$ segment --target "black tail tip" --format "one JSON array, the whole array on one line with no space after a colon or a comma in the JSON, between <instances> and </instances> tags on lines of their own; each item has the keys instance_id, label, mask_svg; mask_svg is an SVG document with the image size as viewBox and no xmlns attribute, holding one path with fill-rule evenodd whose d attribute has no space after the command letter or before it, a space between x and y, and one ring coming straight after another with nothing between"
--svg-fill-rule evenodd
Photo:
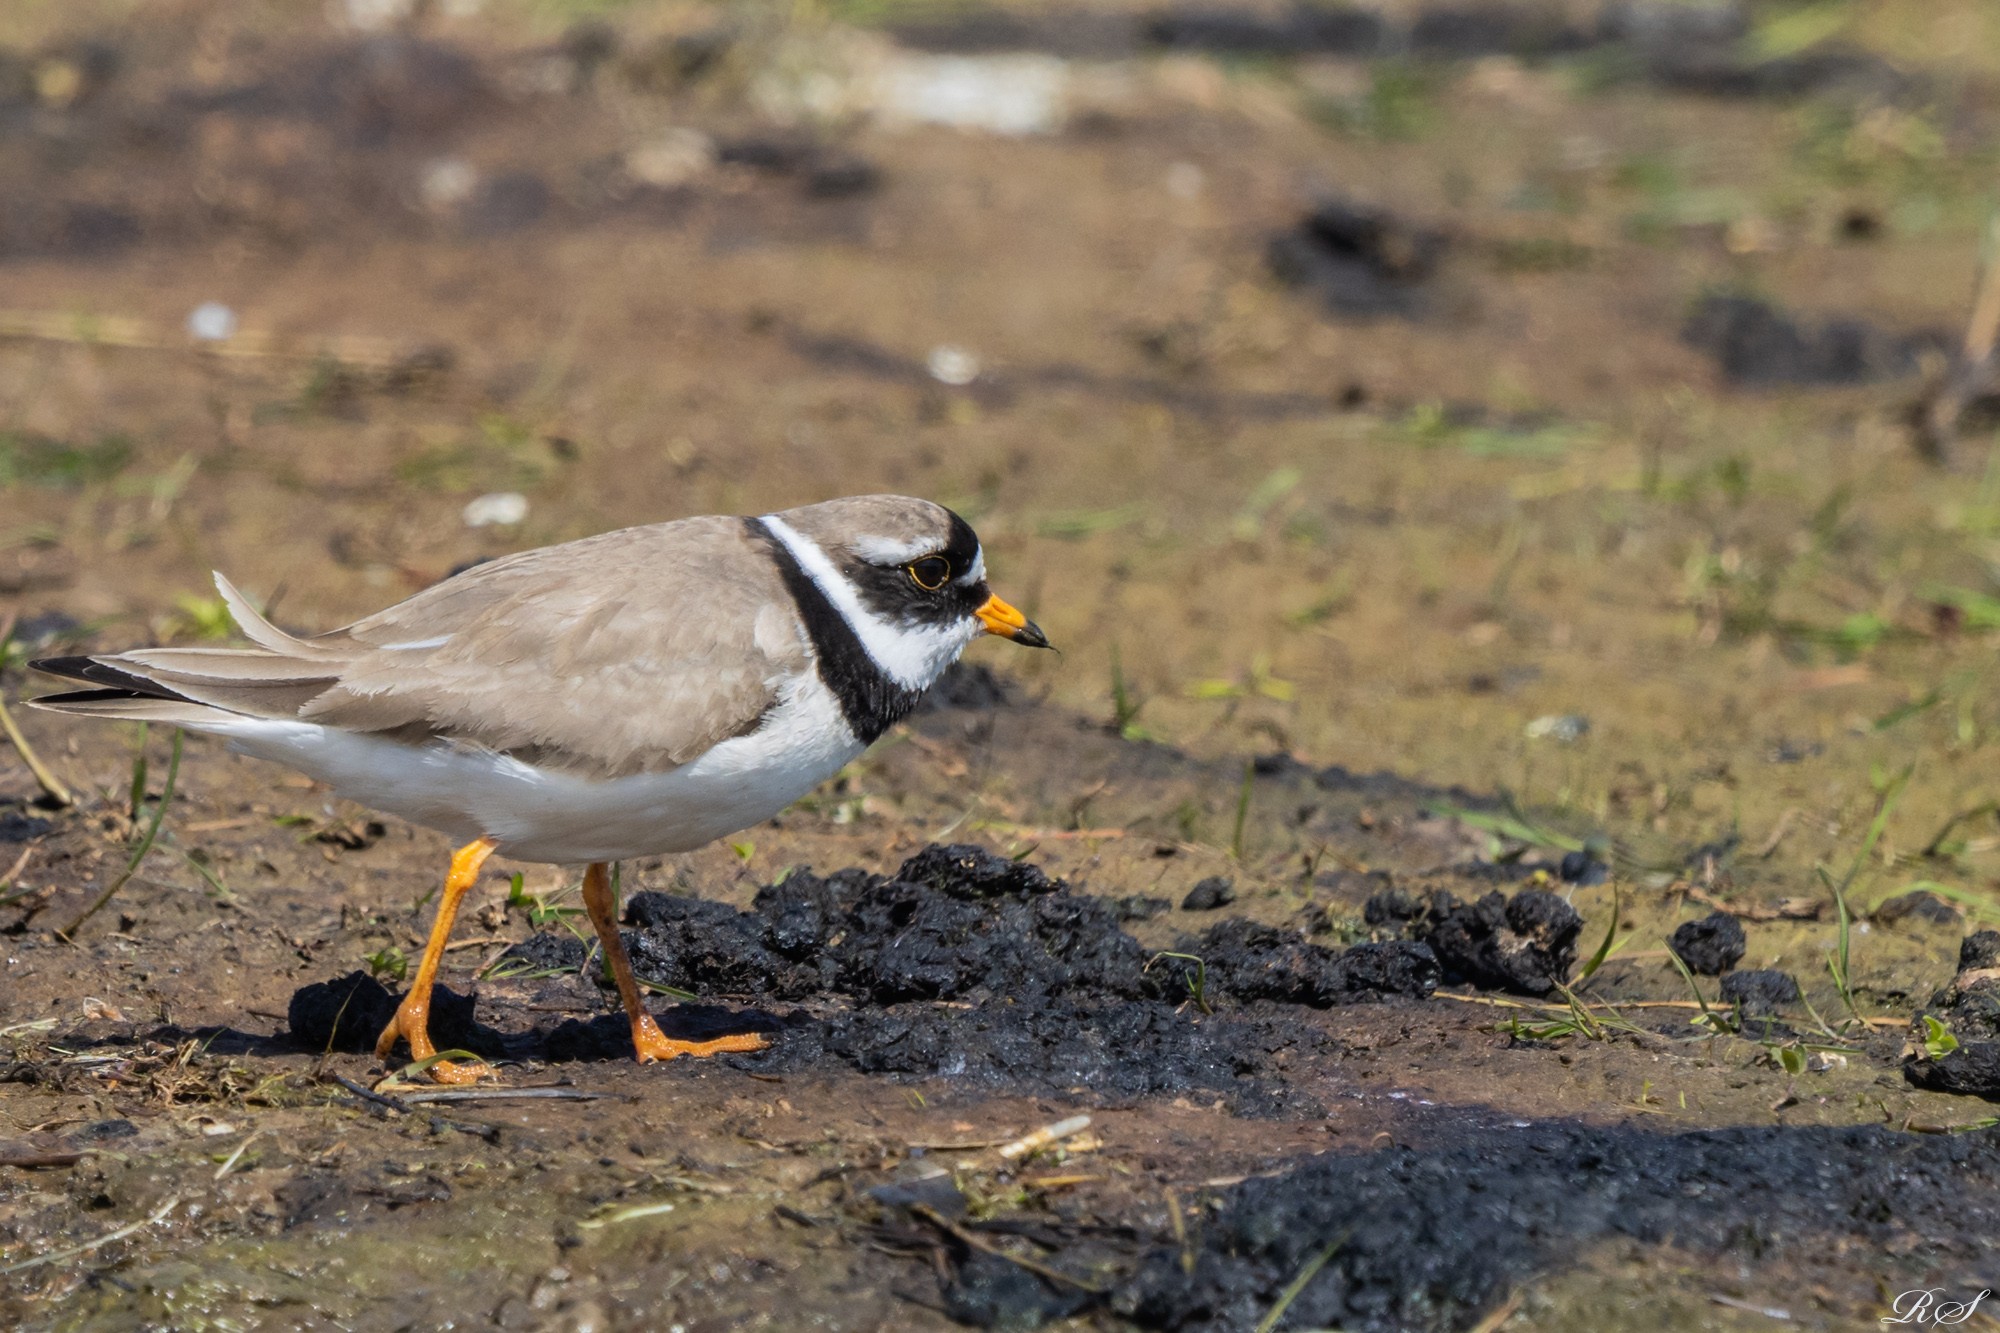
<instances>
[{"instance_id":1,"label":"black tail tip","mask_svg":"<svg viewBox=\"0 0 2000 1333\"><path fill-rule=\"evenodd\" d=\"M91 657L78 655L32 659L26 664L33 670L56 676L74 679L89 679L87 673L95 664Z\"/></svg>"}]
</instances>

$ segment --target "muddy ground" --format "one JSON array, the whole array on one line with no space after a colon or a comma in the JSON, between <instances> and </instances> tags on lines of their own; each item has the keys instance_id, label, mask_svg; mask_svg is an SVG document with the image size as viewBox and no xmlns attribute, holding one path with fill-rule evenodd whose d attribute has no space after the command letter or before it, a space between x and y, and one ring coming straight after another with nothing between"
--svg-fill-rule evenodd
<instances>
[{"instance_id":1,"label":"muddy ground","mask_svg":"<svg viewBox=\"0 0 2000 1333\"><path fill-rule=\"evenodd\" d=\"M1999 1283L2000 936L1993 634L2000 626L2000 488L1989 412L1928 458L1909 425L1972 308L2000 127L2000 20L1977 0L1469 5L434 3L27 0L0 8L0 602L14 621L0 685L26 740L75 802L54 802L15 747L0 750L0 1324L29 1329L825 1328L1512 1329L1867 1327L1917 1288L1960 1303ZM423 939L444 843L208 744L33 715L28 655L227 636L206 572L225 569L287 627L329 629L485 556L625 524L882 489L935 496L980 528L997 588L1046 627L1061 656L980 644L937 701L809 800L726 844L621 870L632 945L670 1033L765 1032L764 1052L638 1069L581 933L573 869L494 863L462 915L437 1031L499 1062L501 1088L445 1102L365 1049Z\"/></svg>"}]
</instances>

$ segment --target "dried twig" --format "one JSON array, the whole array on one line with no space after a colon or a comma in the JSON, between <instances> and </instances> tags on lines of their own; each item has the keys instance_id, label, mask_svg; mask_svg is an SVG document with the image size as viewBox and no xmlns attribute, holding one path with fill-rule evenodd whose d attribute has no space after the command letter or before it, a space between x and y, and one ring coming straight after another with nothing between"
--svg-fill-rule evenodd
<instances>
[{"instance_id":1,"label":"dried twig","mask_svg":"<svg viewBox=\"0 0 2000 1333\"><path fill-rule=\"evenodd\" d=\"M993 1245L947 1218L928 1206L919 1204L912 1207L912 1213L942 1230L970 1248L1014 1264L1053 1283L1070 1286L1094 1295L1102 1295L1102 1288L1023 1256L1017 1255Z\"/></svg>"},{"instance_id":2,"label":"dried twig","mask_svg":"<svg viewBox=\"0 0 2000 1333\"><path fill-rule=\"evenodd\" d=\"M1719 1294L1711 1293L1710 1299L1714 1304L1728 1308L1758 1315L1768 1319L1790 1323L1794 1318L1789 1311L1780 1307L1765 1306Z\"/></svg>"},{"instance_id":3,"label":"dried twig","mask_svg":"<svg viewBox=\"0 0 2000 1333\"><path fill-rule=\"evenodd\" d=\"M1561 1014L1569 1011L1548 1004L1500 997L1467 994L1438 990L1433 992L1433 997L1494 1007L1533 1010L1551 1014ZM1666 1009L1699 1010L1704 1007L1696 1001L1680 1000L1622 1000L1617 1002L1618 1009ZM1910 1020L1894 1016L1870 1016L1862 1020L1868 1027L1899 1028L1907 1026ZM1672 956L1670 951L1661 951L1662 956Z\"/></svg>"},{"instance_id":4,"label":"dried twig","mask_svg":"<svg viewBox=\"0 0 2000 1333\"><path fill-rule=\"evenodd\" d=\"M65 809L75 804L75 795L46 764L25 738L4 699L0 697L0 728L28 766L38 785L50 800Z\"/></svg>"},{"instance_id":5,"label":"dried twig","mask_svg":"<svg viewBox=\"0 0 2000 1333\"><path fill-rule=\"evenodd\" d=\"M50 800L65 808L75 804L75 796L42 760L23 735L5 702L4 696L0 696L0 728L29 768L39 787ZM18 613L9 613L0 625L0 660L4 660L6 648L12 641Z\"/></svg>"},{"instance_id":6,"label":"dried twig","mask_svg":"<svg viewBox=\"0 0 2000 1333\"><path fill-rule=\"evenodd\" d=\"M402 1114L418 1114L418 1109L414 1102L432 1100L461 1100L445 1096L427 1095L426 1090L412 1090L399 1097L373 1090L340 1075L329 1072L326 1077L366 1103ZM443 1128L474 1135L490 1142L497 1141L502 1127L488 1122L451 1119L443 1116L433 1116L430 1123L434 1131Z\"/></svg>"},{"instance_id":7,"label":"dried twig","mask_svg":"<svg viewBox=\"0 0 2000 1333\"><path fill-rule=\"evenodd\" d=\"M428 1103L481 1102L511 1100L558 1100L577 1101L615 1099L617 1094L558 1087L524 1087L518 1088L421 1090L404 1092L396 1100L411 1106Z\"/></svg>"},{"instance_id":8,"label":"dried twig","mask_svg":"<svg viewBox=\"0 0 2000 1333\"><path fill-rule=\"evenodd\" d=\"M1310 1282L1352 1235L1352 1227L1344 1230L1305 1263L1298 1273L1282 1291L1273 1306L1256 1326L1256 1333L1269 1333L1276 1328L1289 1308Z\"/></svg>"},{"instance_id":9,"label":"dried twig","mask_svg":"<svg viewBox=\"0 0 2000 1333\"><path fill-rule=\"evenodd\" d=\"M328 1074L329 1078L350 1093L360 1098L365 1102L404 1114L413 1114L415 1109L398 1098L377 1092L338 1074Z\"/></svg>"},{"instance_id":10,"label":"dried twig","mask_svg":"<svg viewBox=\"0 0 2000 1333\"><path fill-rule=\"evenodd\" d=\"M1187 1229L1181 1202L1177 1194L1170 1186L1163 1190L1169 1219L1180 1254L1180 1265L1185 1274L1191 1276L1195 1271L1196 1259L1193 1245Z\"/></svg>"},{"instance_id":11,"label":"dried twig","mask_svg":"<svg viewBox=\"0 0 2000 1333\"><path fill-rule=\"evenodd\" d=\"M907 1146L928 1151L977 1151L997 1149L999 1158L1010 1160L1078 1134L1090 1126L1091 1117L1079 1114L1015 1137L997 1137L973 1140L912 1142Z\"/></svg>"},{"instance_id":12,"label":"dried twig","mask_svg":"<svg viewBox=\"0 0 2000 1333\"><path fill-rule=\"evenodd\" d=\"M1523 1296L1520 1289L1515 1289L1502 1304L1482 1319L1473 1328L1469 1333L1496 1333L1519 1308L1522 1302Z\"/></svg>"},{"instance_id":13,"label":"dried twig","mask_svg":"<svg viewBox=\"0 0 2000 1333\"><path fill-rule=\"evenodd\" d=\"M92 1241L70 1248L49 1253L0 1267L0 1275L23 1271L40 1265L72 1259L139 1232L164 1220L180 1202L179 1196L170 1198L148 1218L117 1229Z\"/></svg>"},{"instance_id":14,"label":"dried twig","mask_svg":"<svg viewBox=\"0 0 2000 1333\"><path fill-rule=\"evenodd\" d=\"M1795 920L1818 920L1824 904L1818 899L1799 897L1782 898L1775 906L1745 905L1734 904L1697 886L1687 886L1684 891L1689 899L1727 914L1752 921Z\"/></svg>"},{"instance_id":15,"label":"dried twig","mask_svg":"<svg viewBox=\"0 0 2000 1333\"><path fill-rule=\"evenodd\" d=\"M1076 1135L1089 1128L1092 1122L1090 1115L1076 1115L1040 1128L998 1148L998 1157L1008 1160L1024 1156Z\"/></svg>"},{"instance_id":16,"label":"dried twig","mask_svg":"<svg viewBox=\"0 0 2000 1333\"><path fill-rule=\"evenodd\" d=\"M5 907L42 891L32 888L18 889L14 887L37 848L38 843L30 842L5 873L0 875L0 907Z\"/></svg>"},{"instance_id":17,"label":"dried twig","mask_svg":"<svg viewBox=\"0 0 2000 1333\"><path fill-rule=\"evenodd\" d=\"M1768 837L1751 855L1757 859L1769 859L1790 831L1793 821L1804 813L1796 807L1789 807L1781 813Z\"/></svg>"},{"instance_id":18,"label":"dried twig","mask_svg":"<svg viewBox=\"0 0 2000 1333\"><path fill-rule=\"evenodd\" d=\"M221 1181L234 1169L250 1147L262 1134L263 1130L255 1130L250 1133L228 1158L222 1162L214 1174L213 1180Z\"/></svg>"},{"instance_id":19,"label":"dried twig","mask_svg":"<svg viewBox=\"0 0 2000 1333\"><path fill-rule=\"evenodd\" d=\"M1961 359L1967 363L1983 363L1990 357L2000 336L2000 212L1989 221L1987 266L1975 298L1975 302L1961 347Z\"/></svg>"},{"instance_id":20,"label":"dried twig","mask_svg":"<svg viewBox=\"0 0 2000 1333\"><path fill-rule=\"evenodd\" d=\"M132 317L81 315L73 312L0 309L0 338L157 351L200 351L230 358L313 360L329 357L344 364L375 368L392 368L406 360L407 351L381 338L353 335L328 337L310 345L256 330L241 330L224 339L199 341L184 332Z\"/></svg>"}]
</instances>

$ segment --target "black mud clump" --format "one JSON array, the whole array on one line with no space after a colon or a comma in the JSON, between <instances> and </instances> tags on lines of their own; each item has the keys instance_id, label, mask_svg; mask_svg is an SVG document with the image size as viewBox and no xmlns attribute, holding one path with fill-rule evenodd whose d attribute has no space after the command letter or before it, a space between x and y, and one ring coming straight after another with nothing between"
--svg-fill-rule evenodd
<instances>
[{"instance_id":1,"label":"black mud clump","mask_svg":"<svg viewBox=\"0 0 2000 1333\"><path fill-rule=\"evenodd\" d=\"M591 950L580 937L570 933L539 932L505 950L493 969L496 975L543 975L554 973L581 971Z\"/></svg>"},{"instance_id":2,"label":"black mud clump","mask_svg":"<svg viewBox=\"0 0 2000 1333\"><path fill-rule=\"evenodd\" d=\"M1886 900L1870 914L1871 920L1880 925L1914 924L1955 925L1962 919L1962 914L1954 905L1935 894L1924 890L1913 890Z\"/></svg>"},{"instance_id":3,"label":"black mud clump","mask_svg":"<svg viewBox=\"0 0 2000 1333\"><path fill-rule=\"evenodd\" d=\"M1112 900L1113 909L1119 922L1149 920L1172 910L1173 906L1170 900L1146 895L1127 895Z\"/></svg>"},{"instance_id":4,"label":"black mud clump","mask_svg":"<svg viewBox=\"0 0 2000 1333\"><path fill-rule=\"evenodd\" d=\"M1673 933L1668 942L1670 950L1693 972L1701 975L1718 976L1732 969L1743 958L1747 945L1744 928L1734 916L1718 911L1698 920L1683 923Z\"/></svg>"},{"instance_id":5,"label":"black mud clump","mask_svg":"<svg viewBox=\"0 0 2000 1333\"><path fill-rule=\"evenodd\" d=\"M355 971L333 980L307 985L294 993L288 1007L288 1025L293 1042L305 1050L372 1054L379 1034L394 1016L399 999L366 973ZM434 989L428 1031L439 1050L465 1049L494 1054L500 1045L499 1035L474 1021L474 999L438 984Z\"/></svg>"},{"instance_id":6,"label":"black mud clump","mask_svg":"<svg viewBox=\"0 0 2000 1333\"><path fill-rule=\"evenodd\" d=\"M808 998L832 984L835 962L816 946L823 941L828 917L801 885L773 902L774 914L745 913L724 903L652 892L635 894L627 909L626 922L638 928L624 937L638 975L679 989L787 1000Z\"/></svg>"},{"instance_id":7,"label":"black mud clump","mask_svg":"<svg viewBox=\"0 0 2000 1333\"><path fill-rule=\"evenodd\" d=\"M1587 851L1579 850L1565 853L1558 864L1558 874L1563 881L1583 887L1595 886L1607 882L1610 876L1610 867Z\"/></svg>"},{"instance_id":8,"label":"black mud clump","mask_svg":"<svg viewBox=\"0 0 2000 1333\"><path fill-rule=\"evenodd\" d=\"M1833 318L1817 324L1798 319L1755 297L1713 294L1698 303L1681 331L1683 342L1713 358L1727 380L1748 386L1861 384L1913 374L1924 349L1941 343L1936 336L1893 334L1859 319Z\"/></svg>"},{"instance_id":9,"label":"black mud clump","mask_svg":"<svg viewBox=\"0 0 2000 1333\"><path fill-rule=\"evenodd\" d=\"M1951 983L1937 993L1913 1021L1904 1064L1905 1079L1918 1087L2000 1101L2000 932L1985 929L1962 941L1958 971Z\"/></svg>"},{"instance_id":10,"label":"black mud clump","mask_svg":"<svg viewBox=\"0 0 2000 1333\"><path fill-rule=\"evenodd\" d=\"M24 815L17 811L8 811L0 815L0 842L11 843L27 842L44 836L55 827L50 820Z\"/></svg>"},{"instance_id":11,"label":"black mud clump","mask_svg":"<svg viewBox=\"0 0 2000 1333\"><path fill-rule=\"evenodd\" d=\"M1005 1330L1037 1329L1048 1321L1075 1315L1092 1304L1092 1294L1075 1286L1057 1287L1006 1258L961 1246L962 1260L955 1265L954 1277L943 1292L944 1312L956 1321L972 1327Z\"/></svg>"},{"instance_id":12,"label":"black mud clump","mask_svg":"<svg viewBox=\"0 0 2000 1333\"><path fill-rule=\"evenodd\" d=\"M1181 5L1163 8L1143 21L1143 36L1147 44L1170 50L1197 51L1229 56L1265 57L1310 55L1373 56L1384 45L1388 29L1381 16L1355 6L1295 5L1286 10L1261 12L1243 7Z\"/></svg>"},{"instance_id":13,"label":"black mud clump","mask_svg":"<svg viewBox=\"0 0 2000 1333\"><path fill-rule=\"evenodd\" d=\"M898 880L919 884L954 897L972 899L1009 895L1038 895L1054 893L1066 887L1029 862L1000 857L975 846L958 844L928 847L905 863L896 876Z\"/></svg>"},{"instance_id":14,"label":"black mud clump","mask_svg":"<svg viewBox=\"0 0 2000 1333\"><path fill-rule=\"evenodd\" d=\"M1540 890L1523 890L1508 898L1497 890L1467 905L1448 892L1438 891L1408 927L1413 937L1431 948L1446 984L1466 984L1531 996L1547 995L1568 978L1576 959L1576 942L1582 923L1580 915L1559 896ZM1376 913L1386 924L1403 904L1383 896Z\"/></svg>"},{"instance_id":15,"label":"black mud clump","mask_svg":"<svg viewBox=\"0 0 2000 1333\"><path fill-rule=\"evenodd\" d=\"M1121 927L1121 904L1073 890L1035 866L967 846L927 847L889 876L850 869L823 877L803 869L758 892L751 909L657 892L638 893L629 902L624 938L641 977L708 996L798 1006L786 1017L745 1013L743 1020L780 1033L772 1049L748 1059L767 1071L802 1069L830 1060L876 1075L961 1078L991 1086L1073 1090L1117 1098L1200 1089L1223 1093L1242 1111L1266 1113L1308 1108L1277 1079L1263 1076L1276 1051L1323 1039L1282 1006L1324 1006L1430 994L1438 972L1427 948L1402 942L1337 952L1270 928L1226 920L1187 947L1202 963L1153 957ZM625 1053L623 1023L606 1016L588 1024L570 1023L521 1053L573 1059ZM531 945L509 951L534 967L574 965L570 947L548 957ZM662 1011L663 1027L693 1006Z\"/></svg>"},{"instance_id":16,"label":"black mud clump","mask_svg":"<svg viewBox=\"0 0 2000 1333\"><path fill-rule=\"evenodd\" d=\"M1223 876L1210 876L1196 883L1185 896L1180 905L1183 911L1213 911L1235 901L1236 895L1232 880Z\"/></svg>"},{"instance_id":17,"label":"black mud clump","mask_svg":"<svg viewBox=\"0 0 2000 1333\"><path fill-rule=\"evenodd\" d=\"M1724 1004L1734 1006L1744 1017L1759 1018L1775 1015L1784 1008L1798 1004L1803 996L1797 981L1788 973L1772 968L1729 973L1721 981L1721 998Z\"/></svg>"},{"instance_id":18,"label":"black mud clump","mask_svg":"<svg viewBox=\"0 0 2000 1333\"><path fill-rule=\"evenodd\" d=\"M1363 907L1363 921L1371 928L1398 932L1408 929L1427 915L1430 903L1430 898L1405 889L1390 887L1367 897Z\"/></svg>"},{"instance_id":19,"label":"black mud clump","mask_svg":"<svg viewBox=\"0 0 2000 1333\"><path fill-rule=\"evenodd\" d=\"M717 146L716 159L722 164L747 168L763 174L795 179L808 197L820 199L842 198L869 194L881 188L882 170L869 160L812 139L765 136L752 136L724 141Z\"/></svg>"},{"instance_id":20,"label":"black mud clump","mask_svg":"<svg viewBox=\"0 0 2000 1333\"><path fill-rule=\"evenodd\" d=\"M1426 313L1430 304L1428 287L1449 245L1444 232L1412 223L1384 209L1337 199L1322 203L1289 230L1272 239L1266 255L1270 268L1280 281L1318 297L1332 314L1343 317L1413 317Z\"/></svg>"},{"instance_id":21,"label":"black mud clump","mask_svg":"<svg viewBox=\"0 0 2000 1333\"><path fill-rule=\"evenodd\" d=\"M1832 41L1815 43L1795 54L1766 56L1752 36L1756 7L1744 3L1686 4L1663 0L1620 0L1603 8L1595 35L1615 56L1605 72L1619 70L1675 91L1728 99L1791 99L1809 95L1892 103L1920 93L1921 81L1872 54Z\"/></svg>"},{"instance_id":22,"label":"black mud clump","mask_svg":"<svg viewBox=\"0 0 2000 1333\"><path fill-rule=\"evenodd\" d=\"M1300 1275L1319 1265L1290 1298L1285 1327L1368 1331L1445 1330L1467 1328L1532 1274L1561 1266L1609 1241L1662 1244L1734 1262L1883 1248L1894 1236L1964 1236L1967 1217L1991 1217L2000 1203L2000 1144L1991 1133L1918 1137L1881 1128L1763 1127L1680 1134L1541 1123L1518 1129L1465 1127L1440 1146L1320 1155L1288 1172L1238 1184L1203 1230L1190 1268L1178 1243L1163 1244L1111 1298L1112 1308L1143 1327L1172 1330L1253 1330ZM1911 1261L1969 1266L1984 1262L1983 1252L1963 1244Z\"/></svg>"},{"instance_id":23,"label":"black mud clump","mask_svg":"<svg viewBox=\"0 0 2000 1333\"><path fill-rule=\"evenodd\" d=\"M1438 960L1426 944L1401 941L1361 944L1340 952L1307 941L1299 933L1242 919L1221 922L1197 938L1181 940L1174 952L1189 958L1166 959L1189 994L1220 992L1240 1002L1264 1001L1324 1008L1397 996L1425 999L1437 988L1440 972Z\"/></svg>"}]
</instances>

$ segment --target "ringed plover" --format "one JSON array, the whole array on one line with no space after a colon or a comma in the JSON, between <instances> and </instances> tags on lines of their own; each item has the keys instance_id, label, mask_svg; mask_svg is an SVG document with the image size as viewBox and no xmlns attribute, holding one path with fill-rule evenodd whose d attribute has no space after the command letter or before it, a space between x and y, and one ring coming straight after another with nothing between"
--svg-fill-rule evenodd
<instances>
[{"instance_id":1,"label":"ringed plover","mask_svg":"<svg viewBox=\"0 0 2000 1333\"><path fill-rule=\"evenodd\" d=\"M686 1043L666 1038L645 1008L616 925L607 863L690 850L773 816L839 770L911 709L978 635L992 633L1029 647L1049 647L1040 629L987 588L984 556L975 532L951 510L917 498L871 494L748 518L703 516L616 531L482 563L345 628L303 639L273 626L219 573L215 582L251 648L174 647L41 660L34 667L94 687L33 700L37 707L75 715L158 722L225 737L232 749L298 770L356 802L444 832L459 842L415 980L375 1048L384 1059L403 1038L418 1061L435 1056L426 1025L435 974L461 900L492 853L526 861L586 864L582 896L623 1000L640 1062L759 1048L755 1035ZM469 1082L486 1068L437 1062L430 1071L441 1082Z\"/></svg>"}]
</instances>

